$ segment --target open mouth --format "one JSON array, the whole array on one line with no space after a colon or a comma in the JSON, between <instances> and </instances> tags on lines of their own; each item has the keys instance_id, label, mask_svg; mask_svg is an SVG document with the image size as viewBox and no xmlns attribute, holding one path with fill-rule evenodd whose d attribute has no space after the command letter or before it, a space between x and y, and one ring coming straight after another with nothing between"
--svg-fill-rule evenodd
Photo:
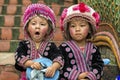
<instances>
[{"instance_id":1,"label":"open mouth","mask_svg":"<svg viewBox=\"0 0 120 80\"><path fill-rule=\"evenodd\" d=\"M40 35L40 33L39 32L35 32L35 35Z\"/></svg>"}]
</instances>

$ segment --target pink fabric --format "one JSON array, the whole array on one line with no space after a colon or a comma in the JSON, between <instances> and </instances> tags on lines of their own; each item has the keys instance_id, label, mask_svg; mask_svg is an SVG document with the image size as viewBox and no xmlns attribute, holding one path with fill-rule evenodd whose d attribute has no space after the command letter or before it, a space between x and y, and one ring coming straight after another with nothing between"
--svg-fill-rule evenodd
<instances>
[{"instance_id":1,"label":"pink fabric","mask_svg":"<svg viewBox=\"0 0 120 80\"><path fill-rule=\"evenodd\" d=\"M53 28L55 28L56 24L56 18L53 10L48 6L43 4L35 3L36 4L32 4L27 7L23 15L23 24L24 28L23 26L24 30L24 35L26 40L30 40L30 38L27 32L25 27L27 27L27 23L28 23L31 18L32 20L32 16L33 17L36 15L42 16L42 17L46 18L46 19L51 21L52 25L51 27L54 29L51 31L52 32L48 34L50 35L45 39L47 40L51 40L49 39L53 38L53 34L55 29Z\"/></svg>"},{"instance_id":2,"label":"pink fabric","mask_svg":"<svg viewBox=\"0 0 120 80\"><path fill-rule=\"evenodd\" d=\"M20 80L27 80L26 76L26 72L22 72L21 75L21 76Z\"/></svg>"},{"instance_id":3,"label":"pink fabric","mask_svg":"<svg viewBox=\"0 0 120 80\"><path fill-rule=\"evenodd\" d=\"M55 15L52 9L47 6L43 4L41 4L35 3L37 4L32 4L27 7L23 16L23 20L24 26L25 27L27 23L30 19L31 18L35 15L38 14L46 18L47 19L48 19L52 22L53 26L54 27L55 27L55 23L56 19L55 21Z\"/></svg>"},{"instance_id":4,"label":"pink fabric","mask_svg":"<svg viewBox=\"0 0 120 80\"><path fill-rule=\"evenodd\" d=\"M78 17L82 17L88 20L89 20L89 21L93 26L92 27L96 30L92 30L95 31L100 27L98 25L100 21L100 16L94 9L87 5L82 2L81 3L73 5L69 7L64 9L61 15L60 22L60 27L62 31L66 31L64 30L68 28L64 28L67 26L65 26L70 19L77 16Z\"/></svg>"}]
</instances>

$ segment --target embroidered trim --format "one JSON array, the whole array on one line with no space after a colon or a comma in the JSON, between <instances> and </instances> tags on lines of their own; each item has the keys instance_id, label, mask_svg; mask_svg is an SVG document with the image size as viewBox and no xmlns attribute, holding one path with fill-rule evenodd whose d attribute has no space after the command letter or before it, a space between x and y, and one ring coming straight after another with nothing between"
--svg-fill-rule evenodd
<instances>
[{"instance_id":1,"label":"embroidered trim","mask_svg":"<svg viewBox=\"0 0 120 80\"><path fill-rule=\"evenodd\" d=\"M82 72L88 71L86 67L86 64L84 60L84 57L80 51L80 50L75 44L73 41L69 41L67 42L66 42L71 48L75 57L77 63L78 69L79 70ZM81 67L81 65L82 65L82 66Z\"/></svg>"},{"instance_id":2,"label":"embroidered trim","mask_svg":"<svg viewBox=\"0 0 120 80\"><path fill-rule=\"evenodd\" d=\"M61 56L59 56L53 60L53 62L57 62L61 64L62 65L60 69L62 69L64 66L64 61L63 61Z\"/></svg>"}]
</instances>

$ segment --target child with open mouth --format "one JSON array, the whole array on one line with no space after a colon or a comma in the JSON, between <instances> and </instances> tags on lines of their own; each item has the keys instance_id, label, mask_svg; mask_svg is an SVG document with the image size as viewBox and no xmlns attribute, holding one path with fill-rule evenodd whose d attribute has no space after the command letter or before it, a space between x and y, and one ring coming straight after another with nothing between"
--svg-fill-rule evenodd
<instances>
[{"instance_id":1,"label":"child with open mouth","mask_svg":"<svg viewBox=\"0 0 120 80\"><path fill-rule=\"evenodd\" d=\"M56 19L55 21L55 15L52 9L51 9L47 6L43 4L30 4L26 9L23 16L24 30L25 40L24 40L20 42L18 47L16 51L15 58L15 68L21 71L21 79L19 80L30 80L26 76L26 72L27 68L31 68L31 71L35 69L36 70L40 70L44 67L47 67L45 73L45 77L47 78L54 78L54 76L56 73L56 71L62 67L63 67L63 62L64 64L63 58L56 46L55 43L48 41L52 38L54 31ZM42 65L47 65L48 62L44 61L44 60L41 62L40 63L39 60L34 60L37 59L43 59L41 58L46 58L52 61L52 64L49 66L44 66ZM41 77L38 77L42 75L40 74L36 74L35 76L37 77L33 77L34 79L30 79L31 80L37 80L35 79L37 78L40 78L39 80L42 80ZM37 62L35 61L39 61ZM51 79L53 80L55 79ZM37 76L36 75L39 75Z\"/></svg>"}]
</instances>

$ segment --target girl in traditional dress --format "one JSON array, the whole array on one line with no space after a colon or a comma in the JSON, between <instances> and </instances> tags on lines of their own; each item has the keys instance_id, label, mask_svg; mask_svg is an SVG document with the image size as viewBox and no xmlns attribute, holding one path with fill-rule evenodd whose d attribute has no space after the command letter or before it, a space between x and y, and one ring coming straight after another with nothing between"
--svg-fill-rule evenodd
<instances>
[{"instance_id":1,"label":"girl in traditional dress","mask_svg":"<svg viewBox=\"0 0 120 80\"><path fill-rule=\"evenodd\" d=\"M91 42L89 40L96 32L97 28L98 30L98 25L100 17L98 13L93 10L92 8L85 4L81 2L81 3L74 5L70 6L69 8L65 8L62 13L60 21L61 23L61 29L63 32L64 36L66 40L65 42L61 43L61 46L60 44L59 48L62 52L62 55L63 53L65 59L65 63L63 68L61 71L60 75L60 79L58 80L100 80L103 73L103 62L101 58L101 55L97 46L96 46Z\"/></svg>"},{"instance_id":2,"label":"girl in traditional dress","mask_svg":"<svg viewBox=\"0 0 120 80\"><path fill-rule=\"evenodd\" d=\"M45 76L48 77L53 77L53 76L55 73L55 71L62 67L63 67L64 62L62 57L60 53L59 55L59 51L55 44L55 43L48 41L52 38L55 26L55 22L56 22L54 13L52 9L47 6L43 4L39 4L35 3L37 4L32 4L27 7L25 11L23 16L24 30L25 40L24 40L20 42L18 47L16 51L15 58L15 68L21 71L21 80L26 80L26 72L25 74L26 68L31 67L33 69L39 70L43 67L42 66L39 62L32 61L35 59L45 57L53 61L53 64L47 68L46 73L45 71ZM46 63L48 62L43 62Z\"/></svg>"}]
</instances>

